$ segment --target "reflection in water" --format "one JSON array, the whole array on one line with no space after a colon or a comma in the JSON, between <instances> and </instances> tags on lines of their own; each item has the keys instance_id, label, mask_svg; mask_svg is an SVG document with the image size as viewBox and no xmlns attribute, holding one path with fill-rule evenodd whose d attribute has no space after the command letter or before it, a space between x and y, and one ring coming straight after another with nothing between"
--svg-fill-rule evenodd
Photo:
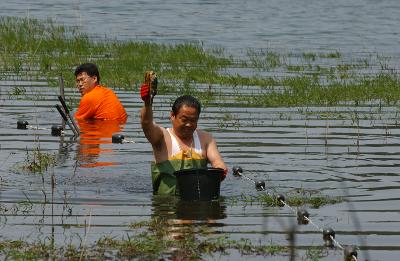
<instances>
[{"instance_id":1,"label":"reflection in water","mask_svg":"<svg viewBox=\"0 0 400 261\"><path fill-rule=\"evenodd\" d=\"M111 139L113 134L121 131L126 121L112 120L79 120L78 123L81 133L77 153L77 162L80 167L90 168L102 166L109 166L116 165L117 162L99 161L99 157L101 154L108 153L112 152L112 149L101 148L100 144L111 144Z\"/></svg>"},{"instance_id":2,"label":"reflection in water","mask_svg":"<svg viewBox=\"0 0 400 261\"><path fill-rule=\"evenodd\" d=\"M152 207L153 205L153 217L165 220L168 225L166 234L169 239L181 240L188 236L192 236L195 234L194 230L194 226L199 225L205 225L208 227L222 226L215 221L217 220L226 218L226 206L222 199L213 201L182 201L177 197L166 195L157 195L153 197Z\"/></svg>"},{"instance_id":3,"label":"reflection in water","mask_svg":"<svg viewBox=\"0 0 400 261\"><path fill-rule=\"evenodd\" d=\"M161 223L166 224L162 228L165 239L170 240L180 241L184 243L189 238L194 238L199 234L199 230L204 232L205 227L208 230L213 230L213 227L221 226L221 223L217 223L216 220L226 218L226 206L222 200L210 201L181 201L178 197L167 195L154 195L152 203L153 209L152 214L155 220L161 220ZM171 260L187 260L186 251L185 247L176 247L180 244L175 244L175 246L170 249ZM213 231L207 231L207 234L213 234Z\"/></svg>"},{"instance_id":4,"label":"reflection in water","mask_svg":"<svg viewBox=\"0 0 400 261\"><path fill-rule=\"evenodd\" d=\"M226 206L224 203L223 199L216 200L210 201L181 201L178 197L166 195L154 195L153 198L153 215L161 218L170 219L175 219L184 221L188 220L193 221L200 221L213 222L217 220L226 218Z\"/></svg>"},{"instance_id":5,"label":"reflection in water","mask_svg":"<svg viewBox=\"0 0 400 261\"><path fill-rule=\"evenodd\" d=\"M226 206L221 204L220 199L215 201L198 201L194 202L184 201L179 201L176 205L176 219L200 220L207 220L209 223L215 220L222 219L226 218Z\"/></svg>"}]
</instances>

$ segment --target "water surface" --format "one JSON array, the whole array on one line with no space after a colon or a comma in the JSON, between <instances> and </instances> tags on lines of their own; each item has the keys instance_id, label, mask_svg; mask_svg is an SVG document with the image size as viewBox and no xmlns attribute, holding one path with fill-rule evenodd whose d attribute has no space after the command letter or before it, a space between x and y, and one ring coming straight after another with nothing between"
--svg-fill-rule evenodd
<instances>
[{"instance_id":1,"label":"water surface","mask_svg":"<svg viewBox=\"0 0 400 261\"><path fill-rule=\"evenodd\" d=\"M129 113L129 120L120 130L131 143L112 144L109 136L89 137L92 146L87 147L84 140L72 138L69 129L64 137L51 137L49 127L62 121L54 107L57 102L58 89L47 88L47 83L24 81L11 77L0 82L0 203L9 210L0 217L2 228L0 239L16 239L33 240L53 235L57 243L70 242L79 243L84 234L84 224L90 221L92 226L88 238L89 244L104 236L121 237L131 232L126 225L158 216L165 216L175 220L193 219L200 224L208 224L212 229L211 236L225 234L234 239L247 238L255 242L260 241L288 245L287 232L296 222L296 218L288 208L269 208L258 204L230 203L229 198L242 195L258 195L252 183L229 175L223 183L221 189L222 200L215 205L206 205L194 209L173 200L153 198L150 177L151 148L144 137L139 124L140 97L128 92L116 92ZM336 239L343 245L357 245L359 249L359 260L396 260L400 250L398 225L399 221L399 141L398 108L370 106L357 107L257 108L243 108L235 105L231 96L235 93L228 88L226 103L211 104L205 109L199 124L200 128L212 131L228 167L241 166L250 179L267 181L267 190L285 193L297 189L321 191L322 195L343 197L348 201L309 210L311 219L320 227L332 227L336 232ZM96 37L169 43L196 42L208 47L218 46L237 56L244 54L247 48L265 48L284 53L296 53L337 50L350 60L361 59L379 53L393 58L394 68L398 68L399 46L400 2L394 0L318 1L188 1L115 1L104 3L97 1L37 1L33 3L17 0L1 4L0 16L51 18L62 24L77 26ZM39 146L41 151L56 155L57 163L45 176L17 172L14 165L25 161L27 152ZM309 247L323 245L321 232L309 225L297 227L296 241L300 258ZM174 97L158 96L155 106L155 121L168 127L170 102ZM38 130L16 130L16 120L27 120L31 125L43 128ZM232 251L229 255L214 259L265 259L264 257L243 257ZM325 260L338 260L343 259L341 250L331 250ZM17 96L13 95L14 86L24 87L27 93ZM50 173L55 175L57 184L52 196ZM66 96L78 98L78 92L68 88ZM280 76L287 72L267 71L267 75ZM242 90L254 96L253 88ZM55 204L48 204L53 196ZM283 258L287 256L279 256L267 259ZM374 68L380 69L378 62Z\"/></svg>"},{"instance_id":2,"label":"water surface","mask_svg":"<svg viewBox=\"0 0 400 261\"><path fill-rule=\"evenodd\" d=\"M136 143L112 144L110 137L92 138L93 143L98 145L95 150L89 150L90 164L81 157L82 139L71 139L71 131L67 128L65 137L50 136L50 125L61 123L58 113L53 107L57 102L57 90L40 86L26 86L27 97L37 97L29 99L22 97L8 98L12 88L9 82L2 82L0 109L1 116L1 203L8 207L19 206L18 211L5 213L2 217L2 239L15 238L16 233L23 239L29 240L52 233L57 242L78 241L84 230L79 226L90 220L92 225L88 239L90 243L105 235L122 236L129 232L128 224L149 219L155 216L163 216L178 220L193 219L201 224L214 220L211 226L215 234L225 233L234 239L247 238L252 240L287 245L286 232L296 222L296 218L288 208L269 208L258 204L230 203L229 198L242 195L258 195L253 183L229 175L222 184L221 190L222 200L215 206L209 206L190 208L172 199L162 200L153 197L150 176L151 148L144 138L139 121L140 97L128 92L116 92L128 110L129 118L121 131L128 140ZM337 240L343 245L354 244L360 247L359 253L361 260L368 255L375 260L389 260L397 256L400 246L398 242L399 232L393 229L399 219L398 198L399 189L398 174L399 141L400 130L397 123L398 108L352 107L266 108L243 108L211 104L203 111L199 126L213 133L228 167L241 166L248 177L254 180L265 180L269 191L284 193L298 189L319 191L325 196L341 196L350 201L309 210L310 216L318 226L335 228ZM16 163L23 162L27 152L40 145L42 152L56 154L57 165L45 175L44 184L41 176L13 171ZM296 245L300 247L319 246L323 244L321 233L312 226L298 226ZM155 121L164 126L170 126L168 117L171 97L159 95L155 104ZM16 130L16 120L25 119L31 124L48 130ZM57 184L53 195L55 205L42 203L51 198L50 173L54 173ZM326 260L336 260L342 256L341 250L331 251ZM19 203L28 199L32 203L25 212ZM77 96L76 91L67 89L66 96ZM355 112L360 117L358 123L353 120ZM39 87L42 95L35 96Z\"/></svg>"},{"instance_id":3,"label":"water surface","mask_svg":"<svg viewBox=\"0 0 400 261\"><path fill-rule=\"evenodd\" d=\"M398 54L400 27L399 2L395 0L384 0L380 1L362 0L349 1L345 0L331 1L304 0L300 1L281 0L261 1L222 0L218 1L162 1L158 0L140 1L119 0L110 2L86 1L54 1L44 0L32 2L13 0L2 4L0 15L42 18L51 18L63 24L82 27L84 31L101 37L164 42L168 43L179 42L194 42L203 43L207 46L219 46L227 49L236 54L247 48L264 48L281 49L285 51L328 50L338 50L345 53L374 52L390 54Z\"/></svg>"}]
</instances>

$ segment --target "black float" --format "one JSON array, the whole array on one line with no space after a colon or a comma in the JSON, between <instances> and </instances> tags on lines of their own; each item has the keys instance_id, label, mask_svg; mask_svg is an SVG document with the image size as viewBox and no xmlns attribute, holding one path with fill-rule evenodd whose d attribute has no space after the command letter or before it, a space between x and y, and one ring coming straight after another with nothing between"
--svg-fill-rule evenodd
<instances>
[{"instance_id":1,"label":"black float","mask_svg":"<svg viewBox=\"0 0 400 261\"><path fill-rule=\"evenodd\" d=\"M352 261L357 260L357 254L356 247L354 246L346 246L344 249L344 260L347 261Z\"/></svg>"},{"instance_id":2,"label":"black float","mask_svg":"<svg viewBox=\"0 0 400 261\"><path fill-rule=\"evenodd\" d=\"M265 189L265 182L263 181L256 181L255 183L255 187L257 191L264 191Z\"/></svg>"},{"instance_id":3,"label":"black float","mask_svg":"<svg viewBox=\"0 0 400 261\"><path fill-rule=\"evenodd\" d=\"M276 197L277 203L277 204L280 208L281 207L285 206L285 196L281 194L280 194Z\"/></svg>"},{"instance_id":4,"label":"black float","mask_svg":"<svg viewBox=\"0 0 400 261\"><path fill-rule=\"evenodd\" d=\"M241 176L243 172L242 168L240 167L233 167L232 170L232 174L235 176Z\"/></svg>"},{"instance_id":5,"label":"black float","mask_svg":"<svg viewBox=\"0 0 400 261\"><path fill-rule=\"evenodd\" d=\"M124 135L120 134L116 134L112 135L112 143L116 143L120 144L123 143L124 139L125 139Z\"/></svg>"},{"instance_id":6,"label":"black float","mask_svg":"<svg viewBox=\"0 0 400 261\"><path fill-rule=\"evenodd\" d=\"M61 136L63 133L63 127L60 125L53 125L51 128L51 135L54 136Z\"/></svg>"},{"instance_id":7,"label":"black float","mask_svg":"<svg viewBox=\"0 0 400 261\"><path fill-rule=\"evenodd\" d=\"M308 217L309 219L309 214L307 210L303 209L301 209L297 211L297 220L299 225L307 225L309 222Z\"/></svg>"},{"instance_id":8,"label":"black float","mask_svg":"<svg viewBox=\"0 0 400 261\"><path fill-rule=\"evenodd\" d=\"M335 231L331 228L327 228L323 230L323 239L325 243L323 244L327 247L333 247L334 245L333 239L335 238Z\"/></svg>"},{"instance_id":9,"label":"black float","mask_svg":"<svg viewBox=\"0 0 400 261\"><path fill-rule=\"evenodd\" d=\"M23 120L19 120L18 122L17 120L17 129L27 129L28 127L28 122Z\"/></svg>"}]
</instances>

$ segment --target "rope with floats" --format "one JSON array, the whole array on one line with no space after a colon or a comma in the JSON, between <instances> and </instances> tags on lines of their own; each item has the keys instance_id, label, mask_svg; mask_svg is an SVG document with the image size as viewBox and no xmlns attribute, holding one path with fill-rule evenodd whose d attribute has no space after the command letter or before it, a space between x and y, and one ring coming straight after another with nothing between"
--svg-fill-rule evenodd
<instances>
[{"instance_id":1,"label":"rope with floats","mask_svg":"<svg viewBox=\"0 0 400 261\"><path fill-rule=\"evenodd\" d=\"M63 136L66 134L62 126L60 125L51 125L53 126L49 129L50 128L44 128L36 126L30 125L29 125L28 121L24 120L21 120L17 121L17 129L24 130L30 129L31 130L42 130L51 131L51 135L54 136Z\"/></svg>"},{"instance_id":2,"label":"rope with floats","mask_svg":"<svg viewBox=\"0 0 400 261\"><path fill-rule=\"evenodd\" d=\"M306 209L301 209L297 210L289 205L286 201L284 194L272 195L266 188L264 181L256 181L250 178L243 174L243 169L240 167L232 167L232 174L236 177L240 177L253 184L254 184L257 191L262 191L272 198L275 198L278 206L281 207L287 207L291 212L295 214L299 225L305 225L310 224L319 231L323 233L324 246L332 248L335 246L342 250L344 254L344 261L357 261L358 254L355 246L342 246L335 238L335 231L330 227L323 229L311 220L309 213Z\"/></svg>"},{"instance_id":3,"label":"rope with floats","mask_svg":"<svg viewBox=\"0 0 400 261\"><path fill-rule=\"evenodd\" d=\"M55 105L55 107L69 127L72 131L74 137L78 137L80 134L79 129L74 120L71 116L68 108L62 96L57 96L60 101L62 105L62 107L58 104ZM28 129L37 130L49 130L48 128L42 128L35 126L30 125L27 121L23 120L19 120L18 122L17 120L17 129L21 129L24 130ZM52 137L53 136L63 136L66 134L62 125L54 125L50 128Z\"/></svg>"},{"instance_id":4,"label":"rope with floats","mask_svg":"<svg viewBox=\"0 0 400 261\"><path fill-rule=\"evenodd\" d=\"M19 120L18 122L17 120L17 129L25 130L29 129L34 130L42 130L51 131L51 135L54 136L65 136L66 133L61 125L54 125L50 128L52 129L46 128L45 128L29 125L28 121L23 120ZM112 136L112 143L118 144L129 143L135 143L135 140L129 140L124 138L126 137L122 134L115 134L113 135ZM73 135L74 138L77 135Z\"/></svg>"}]
</instances>

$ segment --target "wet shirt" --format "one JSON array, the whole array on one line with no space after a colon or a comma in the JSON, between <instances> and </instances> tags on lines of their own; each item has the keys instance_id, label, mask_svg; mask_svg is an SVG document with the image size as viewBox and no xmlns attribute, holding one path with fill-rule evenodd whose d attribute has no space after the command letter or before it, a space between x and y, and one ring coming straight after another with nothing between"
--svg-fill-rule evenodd
<instances>
[{"instance_id":1,"label":"wet shirt","mask_svg":"<svg viewBox=\"0 0 400 261\"><path fill-rule=\"evenodd\" d=\"M152 170L153 194L163 195L170 194L175 195L179 193L176 186L176 178L173 172L184 169L199 168L207 168L207 159L203 155L200 140L196 130L193 134L194 148L189 148L191 149L185 151L181 149L177 140L173 134L172 134L170 129L167 129L172 141L171 148L171 154L168 158L168 160L158 163L152 163L151 170Z\"/></svg>"},{"instance_id":2,"label":"wet shirt","mask_svg":"<svg viewBox=\"0 0 400 261\"><path fill-rule=\"evenodd\" d=\"M113 91L103 86L97 85L94 89L87 93L82 97L77 111L74 116L77 120L86 119L91 119L114 120L126 120L127 116L126 112L123 106Z\"/></svg>"}]
</instances>

